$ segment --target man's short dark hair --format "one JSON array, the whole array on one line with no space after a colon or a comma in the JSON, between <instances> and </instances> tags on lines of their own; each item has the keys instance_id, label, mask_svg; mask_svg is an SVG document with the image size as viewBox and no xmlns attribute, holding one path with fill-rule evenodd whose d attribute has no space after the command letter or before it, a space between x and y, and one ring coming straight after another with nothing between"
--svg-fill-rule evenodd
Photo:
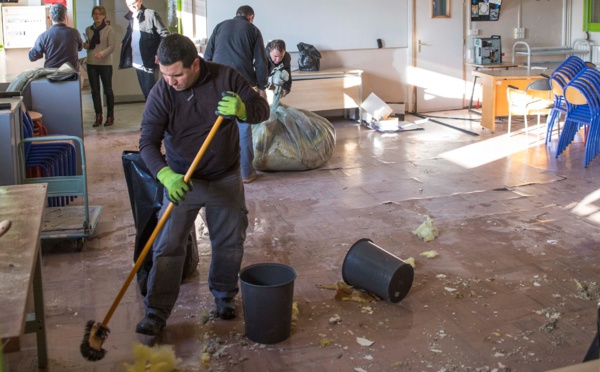
<instances>
[{"instance_id":1,"label":"man's short dark hair","mask_svg":"<svg viewBox=\"0 0 600 372\"><path fill-rule=\"evenodd\" d=\"M159 63L164 66L169 66L181 60L184 68L189 68L198 56L198 52L193 42L186 36L179 34L170 34L161 41L157 52Z\"/></svg>"},{"instance_id":2,"label":"man's short dark hair","mask_svg":"<svg viewBox=\"0 0 600 372\"><path fill-rule=\"evenodd\" d=\"M236 13L236 16L246 16L246 17L255 15L254 14L254 11L252 7L248 5L244 5L239 7Z\"/></svg>"},{"instance_id":3,"label":"man's short dark hair","mask_svg":"<svg viewBox=\"0 0 600 372\"><path fill-rule=\"evenodd\" d=\"M286 45L284 41L280 39L276 39L269 42L268 42L267 46L266 46L269 52L273 50L274 49L278 50L280 52L286 52Z\"/></svg>"},{"instance_id":4,"label":"man's short dark hair","mask_svg":"<svg viewBox=\"0 0 600 372\"><path fill-rule=\"evenodd\" d=\"M50 13L51 20L55 22L64 22L66 19L67 9L64 5L59 3L55 3L55 4L51 6L49 13Z\"/></svg>"}]
</instances>

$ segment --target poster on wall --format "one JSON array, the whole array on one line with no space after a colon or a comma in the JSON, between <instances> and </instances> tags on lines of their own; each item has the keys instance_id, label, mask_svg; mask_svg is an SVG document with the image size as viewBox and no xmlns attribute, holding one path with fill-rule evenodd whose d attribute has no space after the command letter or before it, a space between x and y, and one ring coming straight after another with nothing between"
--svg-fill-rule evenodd
<instances>
[{"instance_id":1,"label":"poster on wall","mask_svg":"<svg viewBox=\"0 0 600 372\"><path fill-rule=\"evenodd\" d=\"M502 0L471 0L471 21L497 21L499 20L501 4Z\"/></svg>"},{"instance_id":2,"label":"poster on wall","mask_svg":"<svg viewBox=\"0 0 600 372\"><path fill-rule=\"evenodd\" d=\"M48 7L44 6L2 6L2 24L4 39L4 48L31 48L39 35L50 27L50 23L48 13Z\"/></svg>"}]
</instances>

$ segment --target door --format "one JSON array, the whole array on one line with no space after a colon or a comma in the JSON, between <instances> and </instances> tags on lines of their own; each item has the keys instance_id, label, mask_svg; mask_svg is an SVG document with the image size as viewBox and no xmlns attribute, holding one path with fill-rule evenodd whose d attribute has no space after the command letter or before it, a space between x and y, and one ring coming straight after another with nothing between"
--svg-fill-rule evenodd
<instances>
[{"instance_id":1,"label":"door","mask_svg":"<svg viewBox=\"0 0 600 372\"><path fill-rule=\"evenodd\" d=\"M409 82L413 87L413 102L417 105L413 109L417 112L428 112L463 108L463 101L465 94L465 86L463 57L464 23L464 9L463 0L413 0L413 7L415 15L413 33L413 70ZM433 17L434 9L438 10L439 1L447 1L447 8L442 15Z\"/></svg>"}]
</instances>

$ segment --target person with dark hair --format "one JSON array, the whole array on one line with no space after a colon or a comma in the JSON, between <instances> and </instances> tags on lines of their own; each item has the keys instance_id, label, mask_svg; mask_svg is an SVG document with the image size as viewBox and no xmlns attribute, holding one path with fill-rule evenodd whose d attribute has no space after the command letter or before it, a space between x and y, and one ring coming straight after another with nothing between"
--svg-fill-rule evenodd
<instances>
[{"instance_id":1,"label":"person with dark hair","mask_svg":"<svg viewBox=\"0 0 600 372\"><path fill-rule=\"evenodd\" d=\"M238 71L254 88L258 90L262 97L266 98L265 90L267 86L268 66L262 35L259 29L252 24L255 16L252 7L245 5L239 7L234 18L219 23L214 29L205 50L204 56L205 60L227 65ZM252 164L254 157L251 127L245 123L238 123L240 134L241 158L241 170L244 183L249 183L257 179L257 174Z\"/></svg>"},{"instance_id":2,"label":"person with dark hair","mask_svg":"<svg viewBox=\"0 0 600 372\"><path fill-rule=\"evenodd\" d=\"M87 56L86 63L88 76L95 113L95 120L93 127L101 126L103 120L102 109L102 103L100 91L100 82L101 80L106 99L107 113L107 117L104 126L109 126L114 124L114 96L112 88L112 77L113 73L112 58L112 54L114 50L114 31L112 27L105 22L106 14L106 9L102 6L94 6L92 10L93 25L86 28L85 32L86 42L82 45L87 51Z\"/></svg>"},{"instance_id":3,"label":"person with dark hair","mask_svg":"<svg viewBox=\"0 0 600 372\"><path fill-rule=\"evenodd\" d=\"M121 51L119 65L119 69L134 67L136 71L139 84L146 101L152 88L159 79L159 70L156 60L156 55L159 44L170 33L157 12L142 5L142 0L125 0L129 11L124 17L128 22L128 26L124 37L121 44Z\"/></svg>"},{"instance_id":4,"label":"person with dark hair","mask_svg":"<svg viewBox=\"0 0 600 372\"><path fill-rule=\"evenodd\" d=\"M206 222L210 235L212 256L208 279L209 288L215 299L218 318L228 320L237 317L237 305L234 298L238 292L238 275L241 265L248 221L244 190L240 170L240 154L237 121L254 125L269 118L269 105L240 73L225 65L207 62L200 57L193 42L184 35L174 34L166 37L158 49L158 62L163 78L155 86L146 103L142 119L142 128L139 144L141 157L151 172L166 187L159 216L163 215L171 201L176 204L152 246L153 264L147 279L147 291L144 302L146 315L137 325L135 332L153 336L162 331L177 299L185 261L187 238L200 209L204 207ZM224 120L187 185L184 177L219 114ZM166 157L160 152L163 145Z\"/></svg>"},{"instance_id":5,"label":"person with dark hair","mask_svg":"<svg viewBox=\"0 0 600 372\"><path fill-rule=\"evenodd\" d=\"M275 39L267 43L266 50L268 58L269 70L269 88L276 86L281 86L281 97L285 97L291 90L292 81L291 74L291 56L286 51L286 45L284 41L279 39ZM284 73L281 71L286 71L287 75ZM287 76L287 80L284 79Z\"/></svg>"},{"instance_id":6,"label":"person with dark hair","mask_svg":"<svg viewBox=\"0 0 600 372\"><path fill-rule=\"evenodd\" d=\"M28 55L31 62L38 60L45 56L44 67L49 68L59 68L65 63L69 63L75 70L79 71L78 52L82 50L83 46L83 42L79 33L76 29L67 26L67 9L63 4L57 3L50 8L50 17L53 24L50 28L39 35Z\"/></svg>"}]
</instances>

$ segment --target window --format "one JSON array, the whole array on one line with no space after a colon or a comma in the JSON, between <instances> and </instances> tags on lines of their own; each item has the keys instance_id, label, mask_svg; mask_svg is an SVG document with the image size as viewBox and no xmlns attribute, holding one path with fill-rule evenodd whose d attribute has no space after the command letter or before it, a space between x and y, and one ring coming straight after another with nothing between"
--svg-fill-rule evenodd
<instances>
[{"instance_id":1,"label":"window","mask_svg":"<svg viewBox=\"0 0 600 372\"><path fill-rule=\"evenodd\" d=\"M450 0L431 0L432 2L432 18L449 18L450 16Z\"/></svg>"},{"instance_id":2,"label":"window","mask_svg":"<svg viewBox=\"0 0 600 372\"><path fill-rule=\"evenodd\" d=\"M584 0L584 12L583 27L583 31L600 32L600 0Z\"/></svg>"}]
</instances>

